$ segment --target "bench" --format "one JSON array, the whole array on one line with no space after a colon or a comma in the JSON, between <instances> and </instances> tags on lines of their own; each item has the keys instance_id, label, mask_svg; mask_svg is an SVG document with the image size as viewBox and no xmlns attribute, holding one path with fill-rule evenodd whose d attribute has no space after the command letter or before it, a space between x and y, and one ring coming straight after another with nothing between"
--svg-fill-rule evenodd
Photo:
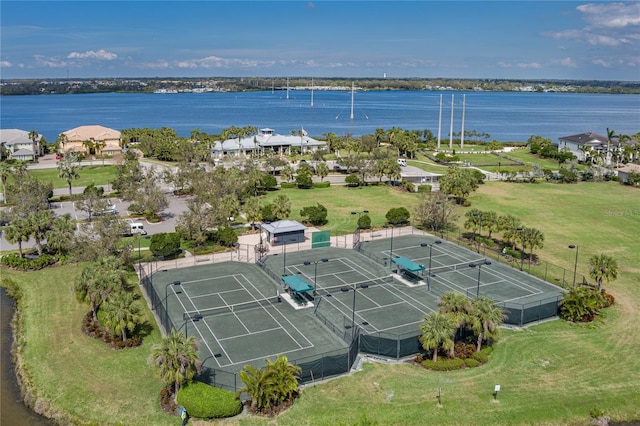
<instances>
[{"instance_id":1,"label":"bench","mask_svg":"<svg viewBox=\"0 0 640 426\"><path fill-rule=\"evenodd\" d=\"M306 302L302 296L301 297L300 293L294 292L292 292L292 296L295 301L299 304L302 305L306 304Z\"/></svg>"},{"instance_id":2,"label":"bench","mask_svg":"<svg viewBox=\"0 0 640 426\"><path fill-rule=\"evenodd\" d=\"M304 292L303 294L306 299L310 302L313 302L314 300L313 296L308 292Z\"/></svg>"},{"instance_id":3,"label":"bench","mask_svg":"<svg viewBox=\"0 0 640 426\"><path fill-rule=\"evenodd\" d=\"M422 277L414 273L407 270L404 270L402 274L406 279L414 283L418 282L422 280Z\"/></svg>"}]
</instances>

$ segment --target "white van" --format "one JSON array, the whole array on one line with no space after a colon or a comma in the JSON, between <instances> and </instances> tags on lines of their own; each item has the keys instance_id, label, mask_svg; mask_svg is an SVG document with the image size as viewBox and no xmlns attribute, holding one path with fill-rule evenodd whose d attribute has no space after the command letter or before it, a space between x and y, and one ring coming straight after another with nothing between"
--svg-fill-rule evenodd
<instances>
[{"instance_id":1,"label":"white van","mask_svg":"<svg viewBox=\"0 0 640 426\"><path fill-rule=\"evenodd\" d=\"M147 231L144 229L144 225L142 223L138 222L131 222L127 224L126 233L128 235L140 234L141 235L147 235Z\"/></svg>"},{"instance_id":2,"label":"white van","mask_svg":"<svg viewBox=\"0 0 640 426\"><path fill-rule=\"evenodd\" d=\"M408 166L407 165L406 159L397 159L397 163L402 167Z\"/></svg>"}]
</instances>

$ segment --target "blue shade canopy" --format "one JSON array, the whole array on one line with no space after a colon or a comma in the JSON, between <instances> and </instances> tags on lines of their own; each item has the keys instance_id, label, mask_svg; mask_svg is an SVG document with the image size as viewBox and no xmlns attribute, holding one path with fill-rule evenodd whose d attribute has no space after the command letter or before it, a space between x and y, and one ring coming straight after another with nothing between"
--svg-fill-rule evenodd
<instances>
[{"instance_id":1,"label":"blue shade canopy","mask_svg":"<svg viewBox=\"0 0 640 426\"><path fill-rule=\"evenodd\" d=\"M290 275L282 277L282 281L286 284L292 289L296 292L301 293L311 291L313 290L313 287L297 275Z\"/></svg>"},{"instance_id":2,"label":"blue shade canopy","mask_svg":"<svg viewBox=\"0 0 640 426\"><path fill-rule=\"evenodd\" d=\"M416 272L425 270L425 269L424 265L418 264L407 258L401 257L397 257L399 258L393 258L391 261L406 270L410 272Z\"/></svg>"}]
</instances>

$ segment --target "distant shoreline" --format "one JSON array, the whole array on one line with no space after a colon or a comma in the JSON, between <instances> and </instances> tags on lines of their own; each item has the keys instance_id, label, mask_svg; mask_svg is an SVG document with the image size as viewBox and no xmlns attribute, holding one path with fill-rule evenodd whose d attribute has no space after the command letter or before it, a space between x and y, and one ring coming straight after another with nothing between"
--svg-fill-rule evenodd
<instances>
[{"instance_id":1,"label":"distant shoreline","mask_svg":"<svg viewBox=\"0 0 640 426\"><path fill-rule=\"evenodd\" d=\"M186 93L303 90L308 90L312 87L316 90L351 90L351 86L360 91L386 90L393 91L458 91L481 92L550 92L573 93L630 94L640 94L640 81L557 80L485 79L411 78L398 79L364 78L344 78L280 77L274 78L256 77L252 78L210 77L195 78L179 77L166 77L162 78L82 78L0 79L0 96L49 94L124 93Z\"/></svg>"}]
</instances>

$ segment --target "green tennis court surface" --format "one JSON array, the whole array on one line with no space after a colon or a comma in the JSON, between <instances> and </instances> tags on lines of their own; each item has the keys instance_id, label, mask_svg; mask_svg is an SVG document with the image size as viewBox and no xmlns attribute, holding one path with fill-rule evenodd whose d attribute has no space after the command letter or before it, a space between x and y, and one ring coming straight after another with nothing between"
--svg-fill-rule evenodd
<instances>
[{"instance_id":1,"label":"green tennis court surface","mask_svg":"<svg viewBox=\"0 0 640 426\"><path fill-rule=\"evenodd\" d=\"M262 268L254 264L230 262L155 272L151 283L160 301L155 311L161 322L195 336L200 343L201 358L208 367L236 372L247 364L262 366L265 359L284 354L293 362L321 357L328 352L345 350L355 337L361 336L360 350L367 351L370 346L388 346L378 352L401 356L388 341L408 342L402 356L417 348L418 326L425 315L438 309L438 299L444 292L457 291L471 298L481 295L493 298L506 310L509 323L520 324L555 315L562 292L559 288L498 262L487 263L479 254L447 242L435 245L435 237L413 235L363 242L360 251L330 247L266 256ZM403 266L415 272L402 277L394 272ZM390 262L398 258L404 258L403 262ZM386 340L371 341L372 336Z\"/></svg>"}]
</instances>

